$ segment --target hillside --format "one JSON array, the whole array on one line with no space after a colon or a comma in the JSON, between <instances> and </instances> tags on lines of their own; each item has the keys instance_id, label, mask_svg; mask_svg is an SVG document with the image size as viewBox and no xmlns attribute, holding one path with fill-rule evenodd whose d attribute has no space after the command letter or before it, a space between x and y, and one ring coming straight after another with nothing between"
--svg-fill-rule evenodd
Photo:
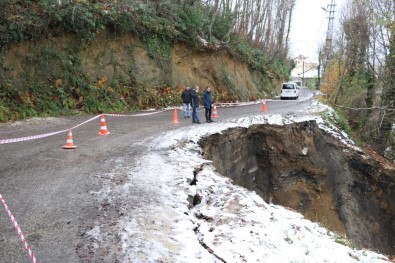
<instances>
[{"instance_id":1,"label":"hillside","mask_svg":"<svg viewBox=\"0 0 395 263\"><path fill-rule=\"evenodd\" d=\"M283 55L271 54L258 43L248 40L247 35L230 31L234 22L221 20L219 14L211 22L209 15L214 7L223 17L227 16L217 7L193 1L170 2L141 1L76 1L66 3L46 1L2 1L0 5L0 48L0 89L2 95L0 101L0 121L13 120L36 116L52 116L84 113L114 112L156 107L175 106L181 104L180 93L183 88L191 85L212 86L215 101L243 101L273 97L278 82L288 78L290 66Z\"/></svg>"},{"instance_id":2,"label":"hillside","mask_svg":"<svg viewBox=\"0 0 395 263\"><path fill-rule=\"evenodd\" d=\"M34 43L26 42L19 44L13 45L3 57L3 66L10 69L2 76L7 76L8 84L12 83L15 90L16 99L37 113L49 113L57 108L90 112L114 111L136 108L175 106L180 103L179 99L182 89L186 86L194 85L214 87L216 99L221 101L238 100L246 101L252 99L272 96L273 83L261 72L249 69L248 65L236 59L226 50L211 52L197 50L185 44L175 44L171 51L171 59L168 64L164 66L151 58L139 39L129 34L118 37L113 37L105 32L98 36L96 40L85 45L83 49L76 50L71 37L62 37L40 40ZM56 101L47 101L48 97L52 97Z\"/></svg>"}]
</instances>

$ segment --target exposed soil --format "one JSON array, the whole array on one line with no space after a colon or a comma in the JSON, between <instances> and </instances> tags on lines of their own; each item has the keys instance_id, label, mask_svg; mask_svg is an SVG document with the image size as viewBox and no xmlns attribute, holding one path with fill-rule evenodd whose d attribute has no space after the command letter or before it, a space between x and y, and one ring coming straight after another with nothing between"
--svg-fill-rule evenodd
<instances>
[{"instance_id":1,"label":"exposed soil","mask_svg":"<svg viewBox=\"0 0 395 263\"><path fill-rule=\"evenodd\" d=\"M100 32L95 40L83 47L75 46L76 40L71 36L53 37L49 39L42 39L35 41L27 41L12 45L4 55L2 66L8 70L0 70L1 76L13 83L22 87L33 80L26 78L26 72L31 72L37 81L46 83L54 76L64 76L64 70L58 58L69 57L70 50L77 49L72 55L81 60L81 74L98 81L103 80L108 83L122 79L128 80L132 71L136 81L147 86L160 86L164 83L172 83L173 88L177 88L181 91L185 86L196 85L203 87L208 85L216 88L217 94L221 96L222 100L230 99L231 95L236 95L242 100L254 99L263 92L269 98L277 93L273 88L277 86L276 80L271 78L269 82L265 81L265 75L259 71L250 69L244 62L238 61L226 50L214 52L201 51L182 44L175 44L171 56L171 62L168 66L164 67L155 60L150 57L143 44L136 35L126 34L117 37L109 32ZM61 78L53 80L55 85L61 85L65 80ZM41 49L56 55L43 57ZM40 62L31 64L31 60Z\"/></svg>"},{"instance_id":2,"label":"exposed soil","mask_svg":"<svg viewBox=\"0 0 395 263\"><path fill-rule=\"evenodd\" d=\"M395 169L367 156L362 152L346 145L323 130L319 128L315 121L310 121L284 126L258 125L248 128L237 128L205 138L200 143L204 151L205 157L212 160L215 166L220 173L232 179L237 184L257 192L265 201L289 207L301 213L307 218L313 221L319 222L329 229L346 235L356 247L373 249L391 255L395 255Z\"/></svg>"}]
</instances>

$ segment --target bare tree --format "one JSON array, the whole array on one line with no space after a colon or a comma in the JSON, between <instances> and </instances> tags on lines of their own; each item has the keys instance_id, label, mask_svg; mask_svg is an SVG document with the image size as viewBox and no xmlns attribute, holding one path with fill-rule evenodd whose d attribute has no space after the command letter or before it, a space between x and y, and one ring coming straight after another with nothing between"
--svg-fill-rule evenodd
<instances>
[{"instance_id":1,"label":"bare tree","mask_svg":"<svg viewBox=\"0 0 395 263\"><path fill-rule=\"evenodd\" d=\"M392 156L395 157L395 145L391 145L391 136L395 121L395 0L367 0L357 1L349 0L344 11L341 22L341 30L338 36L338 44L335 59L338 59L339 71L339 77L334 96L334 105L346 109L353 109L354 113L348 113L351 121L363 120L357 124L364 126L360 129L372 131L368 133L362 133L367 142L372 144L376 151L385 154L387 149L392 149ZM358 100L347 100L347 96L352 93L361 94ZM360 109L359 113L355 113L355 109Z\"/></svg>"},{"instance_id":2,"label":"bare tree","mask_svg":"<svg viewBox=\"0 0 395 263\"><path fill-rule=\"evenodd\" d=\"M213 10L222 11L229 9L236 14L236 18L234 28L235 33L246 38L251 43L261 48L274 56L281 56L285 58L288 53L288 43L291 24L292 13L295 5L295 0L278 0L274 1L268 0L222 0L220 3L219 0L202 1L208 5L212 6ZM211 22L213 23L217 13L213 13Z\"/></svg>"}]
</instances>

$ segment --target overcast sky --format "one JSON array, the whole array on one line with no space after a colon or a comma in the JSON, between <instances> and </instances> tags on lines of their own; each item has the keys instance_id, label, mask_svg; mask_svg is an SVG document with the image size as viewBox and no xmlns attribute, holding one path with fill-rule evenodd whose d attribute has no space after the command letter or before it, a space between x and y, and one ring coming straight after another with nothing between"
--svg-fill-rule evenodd
<instances>
[{"instance_id":1,"label":"overcast sky","mask_svg":"<svg viewBox=\"0 0 395 263\"><path fill-rule=\"evenodd\" d=\"M299 55L303 55L308 57L312 60L317 61L319 47L325 42L326 35L328 24L328 13L324 11L321 7L327 8L327 7L331 2L331 0L296 0L296 4L292 19L290 39L290 53L291 57L295 57ZM335 19L334 24L336 24L339 17L340 10L345 0L335 0L336 7L335 10Z\"/></svg>"}]
</instances>

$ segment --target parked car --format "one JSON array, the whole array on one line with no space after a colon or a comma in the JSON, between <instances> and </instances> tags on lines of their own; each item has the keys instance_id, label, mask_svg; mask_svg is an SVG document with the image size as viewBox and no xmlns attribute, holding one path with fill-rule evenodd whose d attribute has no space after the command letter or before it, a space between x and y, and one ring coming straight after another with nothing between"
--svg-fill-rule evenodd
<instances>
[{"instance_id":1,"label":"parked car","mask_svg":"<svg viewBox=\"0 0 395 263\"><path fill-rule=\"evenodd\" d=\"M280 99L298 99L299 95L299 87L296 83L292 82L285 82L287 83L283 83L281 89Z\"/></svg>"}]
</instances>

